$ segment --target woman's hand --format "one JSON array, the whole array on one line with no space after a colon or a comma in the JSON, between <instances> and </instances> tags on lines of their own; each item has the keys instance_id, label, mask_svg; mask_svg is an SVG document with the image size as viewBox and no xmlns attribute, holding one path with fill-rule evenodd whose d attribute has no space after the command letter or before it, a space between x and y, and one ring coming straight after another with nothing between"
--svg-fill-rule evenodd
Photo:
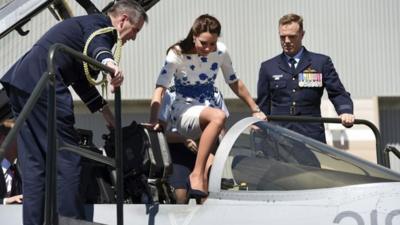
<instances>
[{"instance_id":1,"label":"woman's hand","mask_svg":"<svg viewBox=\"0 0 400 225\"><path fill-rule=\"evenodd\" d=\"M252 116L263 120L267 120L267 116L261 111L257 112L252 112Z\"/></svg>"},{"instance_id":2,"label":"woman's hand","mask_svg":"<svg viewBox=\"0 0 400 225\"><path fill-rule=\"evenodd\" d=\"M158 122L151 122L147 123L141 123L141 125L150 130L159 131L163 131L163 126Z\"/></svg>"},{"instance_id":3,"label":"woman's hand","mask_svg":"<svg viewBox=\"0 0 400 225\"><path fill-rule=\"evenodd\" d=\"M184 144L186 147L187 148L194 153L197 154L198 150L198 148L197 144L194 140L190 139L186 139L184 142Z\"/></svg>"}]
</instances>

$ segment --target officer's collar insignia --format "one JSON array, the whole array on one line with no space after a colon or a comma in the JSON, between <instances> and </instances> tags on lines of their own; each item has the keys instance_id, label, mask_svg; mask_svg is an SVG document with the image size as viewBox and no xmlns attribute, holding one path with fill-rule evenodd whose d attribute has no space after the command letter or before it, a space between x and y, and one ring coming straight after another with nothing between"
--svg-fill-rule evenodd
<instances>
[{"instance_id":1,"label":"officer's collar insignia","mask_svg":"<svg viewBox=\"0 0 400 225\"><path fill-rule=\"evenodd\" d=\"M277 75L272 75L273 79L276 80L280 80L281 76L282 77L284 76L281 74Z\"/></svg>"},{"instance_id":2,"label":"officer's collar insignia","mask_svg":"<svg viewBox=\"0 0 400 225\"><path fill-rule=\"evenodd\" d=\"M308 68L302 72L306 73L316 73L316 70L311 68L310 66L309 68Z\"/></svg>"}]
</instances>

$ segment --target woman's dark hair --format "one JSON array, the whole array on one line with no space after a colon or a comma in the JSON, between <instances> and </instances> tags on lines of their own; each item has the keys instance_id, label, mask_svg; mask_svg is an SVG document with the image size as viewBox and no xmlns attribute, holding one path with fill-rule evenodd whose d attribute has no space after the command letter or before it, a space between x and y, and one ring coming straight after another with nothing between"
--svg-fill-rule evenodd
<instances>
[{"instance_id":1,"label":"woman's dark hair","mask_svg":"<svg viewBox=\"0 0 400 225\"><path fill-rule=\"evenodd\" d=\"M221 30L221 25L219 21L214 17L208 14L204 14L200 16L194 21L194 23L191 29L185 39L182 40L174 44L168 48L167 52L167 54L169 50L179 51L175 47L175 46L179 46L181 51L176 53L189 53L194 47L194 41L193 36L199 36L201 33L208 32L212 34L217 34L215 35L220 36Z\"/></svg>"}]
</instances>

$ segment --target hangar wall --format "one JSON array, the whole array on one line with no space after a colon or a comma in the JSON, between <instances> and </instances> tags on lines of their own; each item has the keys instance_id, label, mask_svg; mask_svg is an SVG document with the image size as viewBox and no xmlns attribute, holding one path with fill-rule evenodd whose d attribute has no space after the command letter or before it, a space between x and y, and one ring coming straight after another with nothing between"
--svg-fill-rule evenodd
<instances>
[{"instance_id":1,"label":"hangar wall","mask_svg":"<svg viewBox=\"0 0 400 225\"><path fill-rule=\"evenodd\" d=\"M280 53L280 49L277 28L278 19L286 13L293 12L303 15L306 34L304 38L304 44L309 50L323 53L331 56L343 82L354 98L370 98L374 96L398 96L397 86L400 82L396 65L400 60L400 18L397 13L400 8L400 1L394 0L384 0L380 1L370 0L306 0L302 1L290 0L273 1L269 0L253 0L249 1L237 0L161 0L149 12L150 21L144 28L135 42L127 43L123 50L122 65L127 76L122 94L124 99L150 99L155 80L164 61L166 49L173 43L182 38L187 34L194 19L202 13L209 13L219 18L223 26L221 40L228 46L237 73L247 85L252 95L256 96L256 85L259 66L261 62ZM0 74L4 73L11 64L25 52L49 27L57 22L47 9L22 28L30 31L29 35L22 37L15 32L0 40L0 55L2 59L0 63ZM227 98L233 98L234 94L229 89L220 76L218 83ZM83 10L73 0L69 0L70 6L74 9L75 15L83 15ZM102 8L110 0L95 0L95 4Z\"/></svg>"}]
</instances>

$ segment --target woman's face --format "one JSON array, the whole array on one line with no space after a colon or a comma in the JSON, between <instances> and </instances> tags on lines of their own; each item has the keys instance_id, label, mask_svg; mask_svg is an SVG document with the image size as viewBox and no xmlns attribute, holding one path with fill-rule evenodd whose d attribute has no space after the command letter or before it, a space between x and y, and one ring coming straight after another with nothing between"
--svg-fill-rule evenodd
<instances>
[{"instance_id":1,"label":"woman's face","mask_svg":"<svg viewBox=\"0 0 400 225\"><path fill-rule=\"evenodd\" d=\"M209 54L211 52L216 51L216 47L218 38L218 35L207 32L204 32L197 36L195 36L193 37L194 41L194 46L196 51L198 55L205 56Z\"/></svg>"}]
</instances>

